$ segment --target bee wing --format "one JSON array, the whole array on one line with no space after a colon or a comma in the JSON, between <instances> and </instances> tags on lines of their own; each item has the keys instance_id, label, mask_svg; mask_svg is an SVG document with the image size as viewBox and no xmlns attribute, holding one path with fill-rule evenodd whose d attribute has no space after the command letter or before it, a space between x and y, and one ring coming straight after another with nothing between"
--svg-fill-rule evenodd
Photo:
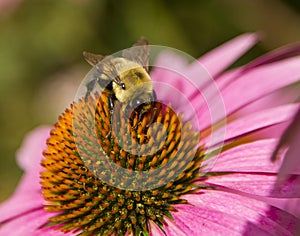
<instances>
[{"instance_id":1,"label":"bee wing","mask_svg":"<svg viewBox=\"0 0 300 236\"><path fill-rule=\"evenodd\" d=\"M109 78L114 82L120 86L122 86L123 83L120 77L114 64L110 59L114 58L111 56L106 57L108 58L107 62L104 65L104 72L108 78Z\"/></svg>"},{"instance_id":2,"label":"bee wing","mask_svg":"<svg viewBox=\"0 0 300 236\"><path fill-rule=\"evenodd\" d=\"M104 56L99 54L95 54L88 52L84 51L83 54L84 59L90 64L90 65L95 66L106 57Z\"/></svg>"},{"instance_id":3,"label":"bee wing","mask_svg":"<svg viewBox=\"0 0 300 236\"><path fill-rule=\"evenodd\" d=\"M123 51L122 55L123 57L132 61L136 62L142 66L143 66L146 71L149 72L149 68L148 68L150 57L150 50L149 43L147 39L143 37L141 37L132 47Z\"/></svg>"}]
</instances>

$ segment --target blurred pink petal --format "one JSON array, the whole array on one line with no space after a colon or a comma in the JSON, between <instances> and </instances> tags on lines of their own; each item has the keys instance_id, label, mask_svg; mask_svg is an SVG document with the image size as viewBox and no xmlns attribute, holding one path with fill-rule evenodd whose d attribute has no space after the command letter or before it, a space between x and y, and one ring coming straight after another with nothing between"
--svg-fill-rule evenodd
<instances>
[{"instance_id":1,"label":"blurred pink petal","mask_svg":"<svg viewBox=\"0 0 300 236\"><path fill-rule=\"evenodd\" d=\"M0 0L0 15L1 13L5 13L9 12L9 13L16 8L17 8L17 7L21 2L21 0Z\"/></svg>"},{"instance_id":2,"label":"blurred pink petal","mask_svg":"<svg viewBox=\"0 0 300 236\"><path fill-rule=\"evenodd\" d=\"M43 196L41 195L41 191L39 186L39 182L36 181L36 177L32 178L32 173L30 174L28 173L23 176L13 196L3 203L0 204L0 222L2 222L18 216L31 211L37 208L43 208L43 204L44 200Z\"/></svg>"},{"instance_id":3,"label":"blurred pink petal","mask_svg":"<svg viewBox=\"0 0 300 236\"><path fill-rule=\"evenodd\" d=\"M17 160L20 167L25 171L29 171L38 172L42 170L42 167L40 166L40 162L43 158L43 156L42 152L46 149L46 145L45 141L50 135L50 131L52 127L48 126L43 126L35 129L29 133L27 135L20 149L18 150L17 155Z\"/></svg>"},{"instance_id":4,"label":"blurred pink petal","mask_svg":"<svg viewBox=\"0 0 300 236\"><path fill-rule=\"evenodd\" d=\"M50 131L50 127L45 126L37 128L29 133L26 137L23 143L21 148L17 151L17 158L18 164L26 171L22 178L12 197L5 202L0 205L0 221L5 221L9 219L30 211L36 208L42 208L44 199L40 191L39 178L39 174L42 169L40 163L43 157L42 153L46 146L45 140L49 137Z\"/></svg>"}]
</instances>

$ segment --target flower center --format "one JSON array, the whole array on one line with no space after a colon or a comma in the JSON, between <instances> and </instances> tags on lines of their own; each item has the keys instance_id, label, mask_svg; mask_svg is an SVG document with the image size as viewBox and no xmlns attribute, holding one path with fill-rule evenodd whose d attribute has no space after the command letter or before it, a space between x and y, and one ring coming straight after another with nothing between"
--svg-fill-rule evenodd
<instances>
[{"instance_id":1,"label":"flower center","mask_svg":"<svg viewBox=\"0 0 300 236\"><path fill-rule=\"evenodd\" d=\"M192 184L200 175L200 168L203 155L200 148L196 148L199 141L199 134L191 130L190 124L181 124L181 118L168 106L163 105L159 102L154 102L132 112L130 116L117 104L113 112L108 109L108 94L103 93L101 97L97 95L86 100L82 100L74 104L61 115L47 142L47 146L42 163L44 170L41 174L42 193L46 201L45 206L46 211L58 213L49 219L49 225L54 225L63 232L77 232L83 235L123 235L127 233L137 235L149 235L149 223L154 221L163 231L164 217L172 218L171 213L174 209L173 205L188 203L182 196L193 192L198 188Z\"/></svg>"}]
</instances>

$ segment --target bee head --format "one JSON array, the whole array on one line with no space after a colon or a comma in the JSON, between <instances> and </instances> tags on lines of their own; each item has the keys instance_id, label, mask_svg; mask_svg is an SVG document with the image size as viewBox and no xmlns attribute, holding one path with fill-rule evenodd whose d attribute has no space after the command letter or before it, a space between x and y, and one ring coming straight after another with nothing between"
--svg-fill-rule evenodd
<instances>
[{"instance_id":1,"label":"bee head","mask_svg":"<svg viewBox=\"0 0 300 236\"><path fill-rule=\"evenodd\" d=\"M121 102L123 107L127 106L134 109L141 105L145 103L149 103L152 101L156 100L156 96L153 90L152 83L150 82L143 82L136 85L129 87L125 84L125 88L121 93L117 93L115 94L118 101Z\"/></svg>"},{"instance_id":2,"label":"bee head","mask_svg":"<svg viewBox=\"0 0 300 236\"><path fill-rule=\"evenodd\" d=\"M125 85L125 89L121 91L123 92L121 93L117 93L115 94L118 101L122 103L122 108L127 111L127 112L145 107L151 103L151 102L156 100L156 95L153 89L151 81L147 82L141 82L136 85L129 87Z\"/></svg>"},{"instance_id":3,"label":"bee head","mask_svg":"<svg viewBox=\"0 0 300 236\"><path fill-rule=\"evenodd\" d=\"M153 88L151 79L144 67L137 63L126 59L121 59L119 58L115 60L115 65L116 71L118 75L118 79L113 80L113 91L117 101L121 103L122 109L131 110L140 109L137 107L143 107L145 108L147 104L149 104L156 99L155 93L153 92Z\"/></svg>"},{"instance_id":4,"label":"bee head","mask_svg":"<svg viewBox=\"0 0 300 236\"><path fill-rule=\"evenodd\" d=\"M143 97L143 94L152 94L152 85L150 76L142 66L134 62L127 60L121 60L119 59L118 63L114 64L118 75L118 79L113 80L113 90L116 97L119 102L124 103L128 103L132 100L137 97ZM147 95L142 99L147 99ZM138 103L138 98L137 101Z\"/></svg>"}]
</instances>

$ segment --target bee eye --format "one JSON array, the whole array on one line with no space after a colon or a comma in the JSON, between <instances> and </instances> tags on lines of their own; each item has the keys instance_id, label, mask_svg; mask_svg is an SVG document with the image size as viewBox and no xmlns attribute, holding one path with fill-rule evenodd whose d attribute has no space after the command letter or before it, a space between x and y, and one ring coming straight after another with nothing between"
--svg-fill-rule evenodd
<instances>
[{"instance_id":1,"label":"bee eye","mask_svg":"<svg viewBox=\"0 0 300 236\"><path fill-rule=\"evenodd\" d=\"M124 91L126 88L126 87L124 83L121 83L121 87Z\"/></svg>"}]
</instances>

